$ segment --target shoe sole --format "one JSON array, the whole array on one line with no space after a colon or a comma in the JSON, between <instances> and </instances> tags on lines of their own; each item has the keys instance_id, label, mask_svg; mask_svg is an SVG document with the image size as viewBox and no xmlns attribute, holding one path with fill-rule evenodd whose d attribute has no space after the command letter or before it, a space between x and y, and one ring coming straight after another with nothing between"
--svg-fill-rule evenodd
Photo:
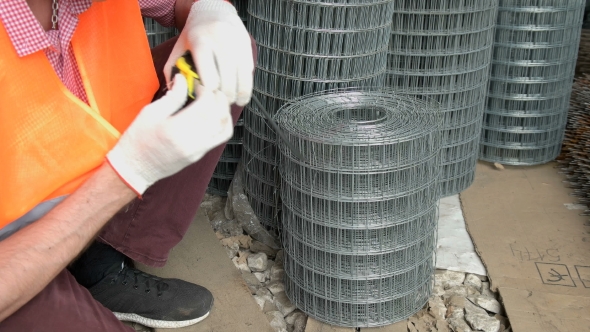
<instances>
[{"instance_id":1,"label":"shoe sole","mask_svg":"<svg viewBox=\"0 0 590 332\"><path fill-rule=\"evenodd\" d=\"M126 321L138 323L147 327L156 328L177 328L186 327L197 323L205 319L209 315L209 311L205 315L195 319L182 321L169 321L157 320L144 317L136 314L124 313L113 312L117 319L121 321Z\"/></svg>"}]
</instances>

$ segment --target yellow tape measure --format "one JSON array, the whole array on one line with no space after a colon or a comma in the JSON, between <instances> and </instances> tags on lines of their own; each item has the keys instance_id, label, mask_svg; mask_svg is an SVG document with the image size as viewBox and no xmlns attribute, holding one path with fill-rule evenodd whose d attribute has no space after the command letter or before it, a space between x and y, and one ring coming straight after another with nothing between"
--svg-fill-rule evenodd
<instances>
[{"instance_id":1,"label":"yellow tape measure","mask_svg":"<svg viewBox=\"0 0 590 332\"><path fill-rule=\"evenodd\" d=\"M196 67L194 63L193 59L189 51L187 51L178 59L172 69L171 77L179 73L185 77L187 81L188 87L188 98L187 102L185 106L189 104L196 99L196 87L195 82L200 85L200 78L196 71Z\"/></svg>"},{"instance_id":2,"label":"yellow tape measure","mask_svg":"<svg viewBox=\"0 0 590 332\"><path fill-rule=\"evenodd\" d=\"M183 75L186 79L188 84L188 96L186 104L182 107L185 107L196 99L196 95L195 82L200 85L200 78L196 71L196 67L190 51L187 51L178 59L172 69L172 73L171 77L179 73ZM284 142L294 155L301 160L306 160L299 150L293 146L289 139L276 123L272 117L255 95L252 95L252 100L258 109L262 112L266 119L268 124Z\"/></svg>"}]
</instances>

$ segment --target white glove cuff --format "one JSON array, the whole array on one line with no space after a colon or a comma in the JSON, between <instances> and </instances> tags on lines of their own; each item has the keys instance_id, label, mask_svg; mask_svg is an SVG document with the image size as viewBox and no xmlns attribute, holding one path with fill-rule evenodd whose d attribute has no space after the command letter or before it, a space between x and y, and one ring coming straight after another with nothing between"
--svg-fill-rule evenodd
<instances>
[{"instance_id":1,"label":"white glove cuff","mask_svg":"<svg viewBox=\"0 0 590 332\"><path fill-rule=\"evenodd\" d=\"M190 14L192 14L196 11L201 14L207 12L213 12L217 14L231 14L238 15L235 7L231 4L225 1L221 0L198 0L192 5L191 9Z\"/></svg>"},{"instance_id":2,"label":"white glove cuff","mask_svg":"<svg viewBox=\"0 0 590 332\"><path fill-rule=\"evenodd\" d=\"M116 145L111 151L109 151L106 157L108 162L121 179L133 190L140 196L153 184L148 180L140 175L137 169L136 165L131 165L135 162L130 157L130 156L124 153L123 149Z\"/></svg>"}]
</instances>

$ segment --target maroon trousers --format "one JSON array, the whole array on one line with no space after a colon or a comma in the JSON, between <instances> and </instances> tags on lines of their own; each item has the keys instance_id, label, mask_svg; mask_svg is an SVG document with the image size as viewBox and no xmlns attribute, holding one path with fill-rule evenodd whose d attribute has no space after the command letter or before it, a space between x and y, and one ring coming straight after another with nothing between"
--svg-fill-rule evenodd
<instances>
[{"instance_id":1,"label":"maroon trousers","mask_svg":"<svg viewBox=\"0 0 590 332\"><path fill-rule=\"evenodd\" d=\"M210 179L226 144L224 144L209 152L199 161L187 167L178 173L157 182L146 191L141 199L136 199L114 216L99 235L99 239L136 261L155 267L165 266L170 250L182 239L195 215L204 195ZM75 278L65 269L40 293L15 313L0 323L0 332L18 331L101 332L135 331L131 327L123 325L110 311L93 299L88 290L77 283ZM176 40L176 37L151 50L161 86L165 87L162 70ZM243 108L233 105L231 110L235 126ZM253 59L256 59L256 46L252 39ZM155 98L161 95L161 89Z\"/></svg>"}]
</instances>

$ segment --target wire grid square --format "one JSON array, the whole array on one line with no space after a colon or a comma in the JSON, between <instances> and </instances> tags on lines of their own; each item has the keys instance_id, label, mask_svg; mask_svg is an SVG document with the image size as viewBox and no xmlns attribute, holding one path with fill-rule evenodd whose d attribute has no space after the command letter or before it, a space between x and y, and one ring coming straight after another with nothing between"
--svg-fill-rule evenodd
<instances>
[{"instance_id":1,"label":"wire grid square","mask_svg":"<svg viewBox=\"0 0 590 332\"><path fill-rule=\"evenodd\" d=\"M255 133L249 129L248 125L245 125L243 147L245 151L247 151L249 155L255 157L255 160L259 160L272 165L278 165L279 159L279 154L278 147L271 141L259 136Z\"/></svg>"},{"instance_id":2,"label":"wire grid square","mask_svg":"<svg viewBox=\"0 0 590 332\"><path fill-rule=\"evenodd\" d=\"M220 161L227 162L232 162L236 163L240 161L242 154L242 144L237 144L228 142L225 147L220 158Z\"/></svg>"},{"instance_id":3,"label":"wire grid square","mask_svg":"<svg viewBox=\"0 0 590 332\"><path fill-rule=\"evenodd\" d=\"M362 171L362 167L358 172L341 170L339 171L319 170L304 166L294 162L289 158L284 158L281 163L281 174L284 181L301 191L310 192L313 196L341 201L385 199L389 199L407 195L422 188L438 176L438 156L433 156L429 162L415 165L394 172L388 171L374 172Z\"/></svg>"},{"instance_id":4,"label":"wire grid square","mask_svg":"<svg viewBox=\"0 0 590 332\"><path fill-rule=\"evenodd\" d=\"M525 150L536 150L542 148L551 147L556 145L560 145L564 134L565 122L563 122L559 127L540 132L525 133L515 132L504 132L496 130L490 130L486 128L482 131L481 142L482 145L490 146L503 147L508 149Z\"/></svg>"},{"instance_id":5,"label":"wire grid square","mask_svg":"<svg viewBox=\"0 0 590 332\"><path fill-rule=\"evenodd\" d=\"M447 196L463 191L472 183L466 173L475 171L475 163L465 161L479 154L476 137L479 136L485 104L496 21L497 17L498 0L432 1L399 0L395 2L391 39L389 50L386 84L399 92L414 95L425 95L441 103L440 111L444 115L443 135L443 156L441 194ZM453 168L448 163L457 163Z\"/></svg>"},{"instance_id":6,"label":"wire grid square","mask_svg":"<svg viewBox=\"0 0 590 332\"><path fill-rule=\"evenodd\" d=\"M372 51L368 54L346 57L330 55L312 55L304 53L295 53L287 52L258 45L258 66L272 73L303 79L314 79L318 77L322 77L326 80L346 80L357 79L366 76L366 73L371 73L376 71L380 71L385 67L386 55L384 50Z\"/></svg>"},{"instance_id":7,"label":"wire grid square","mask_svg":"<svg viewBox=\"0 0 590 332\"><path fill-rule=\"evenodd\" d=\"M481 137L480 158L487 161L518 165L532 165L545 163L553 159L558 155L564 134L571 84L574 73L585 3L583 0L560 0L556 1L534 0L501 0L494 46L492 73L489 90L489 98Z\"/></svg>"},{"instance_id":8,"label":"wire grid square","mask_svg":"<svg viewBox=\"0 0 590 332\"><path fill-rule=\"evenodd\" d=\"M335 30L327 30L305 29L252 17L250 21L249 27L251 34L261 38L256 38L257 44L268 49L273 49L296 55L342 57L344 58L372 54L383 49L387 44L391 27L386 24L369 29L355 30L357 29Z\"/></svg>"},{"instance_id":9,"label":"wire grid square","mask_svg":"<svg viewBox=\"0 0 590 332\"><path fill-rule=\"evenodd\" d=\"M381 254L347 255L317 249L309 245L304 243L304 239L301 239L284 229L282 239L285 252L289 254L296 261L307 268L322 274L339 278L352 279L371 277L384 277L405 271L412 268L416 264L432 257L436 244L436 238L433 234L408 245L405 249Z\"/></svg>"},{"instance_id":10,"label":"wire grid square","mask_svg":"<svg viewBox=\"0 0 590 332\"><path fill-rule=\"evenodd\" d=\"M273 6L268 6L266 1L254 1L250 0L248 10L251 17L263 19L267 21L280 23L290 27L314 30L365 30L388 25L391 21L393 10L392 2L385 0L360 0L344 1L340 0L316 1L280 0L276 1Z\"/></svg>"},{"instance_id":11,"label":"wire grid square","mask_svg":"<svg viewBox=\"0 0 590 332\"><path fill-rule=\"evenodd\" d=\"M283 206L282 213L282 221L283 229L312 247L323 250L345 254L371 254L388 252L402 249L419 239L432 235L432 230L437 226L437 208L435 207L414 219L407 220L406 222L393 224L379 228L344 228L340 226L335 227L316 223L298 215L290 210L287 206Z\"/></svg>"},{"instance_id":12,"label":"wire grid square","mask_svg":"<svg viewBox=\"0 0 590 332\"><path fill-rule=\"evenodd\" d=\"M233 162L226 162L220 161L216 166L215 171L214 169L213 176L214 178L223 179L233 179L234 176L237 170L238 164L239 163Z\"/></svg>"},{"instance_id":13,"label":"wire grid square","mask_svg":"<svg viewBox=\"0 0 590 332\"><path fill-rule=\"evenodd\" d=\"M348 229L380 228L404 222L413 218L417 218L431 210L424 207L435 206L439 198L439 193L436 179L432 179L428 184L413 193L389 199L356 200L346 201L314 197L311 193L299 190L284 182L281 187L283 202L283 206L299 216L315 223L328 226L341 227Z\"/></svg>"},{"instance_id":14,"label":"wire grid square","mask_svg":"<svg viewBox=\"0 0 590 332\"><path fill-rule=\"evenodd\" d=\"M275 98L288 99L292 99L319 91L323 91L349 87L370 86L382 86L385 78L385 68L378 72L368 72L362 77L340 81L321 78L307 79L302 79L270 72L258 66L254 76L254 84L257 89L270 95ZM383 50L382 56L386 57L386 52Z\"/></svg>"},{"instance_id":15,"label":"wire grid square","mask_svg":"<svg viewBox=\"0 0 590 332\"><path fill-rule=\"evenodd\" d=\"M375 303L362 303L356 304L346 303L325 299L314 295L299 286L286 277L285 284L285 291L290 300L299 308L310 316L329 324L353 327L374 327L387 325L406 319L421 309L426 304L431 293L433 281L429 280L422 285L413 293L397 299Z\"/></svg>"},{"instance_id":16,"label":"wire grid square","mask_svg":"<svg viewBox=\"0 0 590 332\"><path fill-rule=\"evenodd\" d=\"M402 297L416 292L423 284L431 279L434 272L434 258L429 259L409 270L389 277L357 280L329 277L308 269L291 259L287 254L284 263L286 277L300 288L304 289L315 296L343 303L359 304L374 303L378 303Z\"/></svg>"}]
</instances>

